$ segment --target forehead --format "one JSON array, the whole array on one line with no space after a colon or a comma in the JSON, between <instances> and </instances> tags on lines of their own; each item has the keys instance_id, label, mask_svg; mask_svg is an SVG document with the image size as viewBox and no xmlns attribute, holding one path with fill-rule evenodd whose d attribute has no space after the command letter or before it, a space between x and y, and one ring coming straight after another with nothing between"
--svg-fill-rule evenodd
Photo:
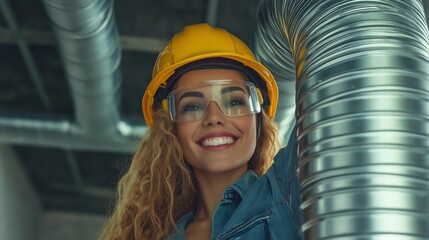
<instances>
[{"instance_id":1,"label":"forehead","mask_svg":"<svg viewBox=\"0 0 429 240\"><path fill-rule=\"evenodd\" d=\"M200 83L207 80L217 80L226 79L234 81L242 81L246 80L246 79L242 73L236 70L228 69L201 69L197 70L193 70L186 73L181 76L178 81L176 87L177 88L188 86L190 84Z\"/></svg>"}]
</instances>

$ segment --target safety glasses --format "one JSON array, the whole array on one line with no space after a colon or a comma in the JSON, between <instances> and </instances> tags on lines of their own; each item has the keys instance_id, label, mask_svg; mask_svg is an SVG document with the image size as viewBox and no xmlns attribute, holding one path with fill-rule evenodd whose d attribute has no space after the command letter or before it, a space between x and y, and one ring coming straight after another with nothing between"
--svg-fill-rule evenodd
<instances>
[{"instance_id":1,"label":"safety glasses","mask_svg":"<svg viewBox=\"0 0 429 240\"><path fill-rule=\"evenodd\" d=\"M244 81L230 80L208 80L206 81L184 87L178 88L167 95L167 99L164 99L163 104L164 109L168 110L171 119L175 122L188 122L200 120L205 116L210 102L215 102L224 114L229 117L234 117L257 113L261 112L262 96L259 89L255 87L253 83Z\"/></svg>"}]
</instances>

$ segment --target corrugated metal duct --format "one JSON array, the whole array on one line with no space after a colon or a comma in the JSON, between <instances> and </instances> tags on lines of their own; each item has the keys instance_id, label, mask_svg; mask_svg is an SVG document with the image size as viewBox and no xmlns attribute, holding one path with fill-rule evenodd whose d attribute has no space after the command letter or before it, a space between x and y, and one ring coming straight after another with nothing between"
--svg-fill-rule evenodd
<instances>
[{"instance_id":1,"label":"corrugated metal duct","mask_svg":"<svg viewBox=\"0 0 429 240\"><path fill-rule=\"evenodd\" d=\"M121 52L116 25L114 21L112 1L82 1L45 0L44 2L58 40L58 44L71 90L77 123L84 129L95 133L110 134L116 131L115 123L119 121L119 115L118 108L120 96L121 75L119 66L121 58Z\"/></svg>"},{"instance_id":2,"label":"corrugated metal duct","mask_svg":"<svg viewBox=\"0 0 429 240\"><path fill-rule=\"evenodd\" d=\"M265 0L260 5L257 34L257 56L272 69L279 82L286 107L292 111L296 99L296 115L298 130L298 148L303 220L302 231L305 239L372 239L383 240L387 239L406 240L429 239L429 36L421 0L324 0ZM294 90L284 88L296 85L296 98L283 95L292 94ZM293 120L281 115L279 121L286 121L288 126Z\"/></svg>"},{"instance_id":3,"label":"corrugated metal duct","mask_svg":"<svg viewBox=\"0 0 429 240\"><path fill-rule=\"evenodd\" d=\"M95 0L45 0L44 3L51 20L53 28L58 40L58 44L71 90L71 94L74 103L75 119L68 119L50 115L36 116L26 116L13 113L1 113L0 120L0 141L10 144L26 144L74 149L133 152L142 133L146 130L145 126L132 125L120 118L119 109L121 78L120 68L121 50L119 43L119 36L114 19L113 8L113 1Z\"/></svg>"}]
</instances>

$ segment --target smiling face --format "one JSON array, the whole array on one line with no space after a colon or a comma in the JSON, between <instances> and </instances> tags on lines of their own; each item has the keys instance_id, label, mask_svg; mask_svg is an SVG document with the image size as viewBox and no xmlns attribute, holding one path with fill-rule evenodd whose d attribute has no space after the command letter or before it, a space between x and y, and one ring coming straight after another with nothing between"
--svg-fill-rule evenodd
<instances>
[{"instance_id":1,"label":"smiling face","mask_svg":"<svg viewBox=\"0 0 429 240\"><path fill-rule=\"evenodd\" d=\"M247 170L247 164L255 151L256 143L256 118L254 114L249 114L231 117L226 116L216 102L212 101L208 101L208 105L204 106L204 113L199 120L176 123L177 136L181 146L185 159L193 168L196 173L214 173L235 172L240 175ZM218 91L223 94L227 93L239 96L243 94L243 90L240 86L245 79L239 71L224 69L205 69L201 70L194 70L186 73L178 80L177 89L184 87L202 83L208 80L215 80L226 79L231 80L231 83L237 83L238 88L233 88L229 87L226 91L221 89ZM213 93L213 89L204 87L181 98L187 101L191 98L206 98ZM192 105L190 109L186 108L187 111L200 111L199 106ZM235 106L240 105L240 101L228 101L229 106ZM224 108L223 103L219 103Z\"/></svg>"}]
</instances>

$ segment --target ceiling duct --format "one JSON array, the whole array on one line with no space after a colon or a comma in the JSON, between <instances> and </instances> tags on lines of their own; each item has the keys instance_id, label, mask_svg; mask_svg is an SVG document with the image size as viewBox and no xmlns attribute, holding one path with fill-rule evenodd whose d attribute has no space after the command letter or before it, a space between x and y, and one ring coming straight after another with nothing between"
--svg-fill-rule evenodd
<instances>
[{"instance_id":1,"label":"ceiling duct","mask_svg":"<svg viewBox=\"0 0 429 240\"><path fill-rule=\"evenodd\" d=\"M45 5L58 41L58 46L60 51L71 90L77 124L84 130L96 134L104 134L113 135L117 131L116 124L119 120L119 106L121 79L120 69L121 51L119 43L119 37L113 15L113 1L96 0L90 1L78 1L44 0Z\"/></svg>"},{"instance_id":2,"label":"ceiling duct","mask_svg":"<svg viewBox=\"0 0 429 240\"><path fill-rule=\"evenodd\" d=\"M119 111L121 76L119 65L121 60L121 51L118 31L114 20L113 1L95 0L90 1L86 0L45 0L44 3L58 41L58 45L71 91L75 113L75 119L68 119L49 115L28 117L14 113L2 113L0 117L0 141L10 144L26 144L73 149L133 152L137 144L138 140L145 130L145 126L134 126L121 119Z\"/></svg>"},{"instance_id":3,"label":"ceiling duct","mask_svg":"<svg viewBox=\"0 0 429 240\"><path fill-rule=\"evenodd\" d=\"M283 113L294 111L296 98L296 114L298 133L299 174L300 178L303 220L302 230L304 239L370 239L374 240L391 239L413 240L429 238L429 36L421 0L404 1L400 0L292 0L288 1L274 0L264 0L260 6L256 38L258 58L272 70L279 83L285 109L278 109ZM294 118L281 115L279 121L286 121L285 126L290 126Z\"/></svg>"}]
</instances>

